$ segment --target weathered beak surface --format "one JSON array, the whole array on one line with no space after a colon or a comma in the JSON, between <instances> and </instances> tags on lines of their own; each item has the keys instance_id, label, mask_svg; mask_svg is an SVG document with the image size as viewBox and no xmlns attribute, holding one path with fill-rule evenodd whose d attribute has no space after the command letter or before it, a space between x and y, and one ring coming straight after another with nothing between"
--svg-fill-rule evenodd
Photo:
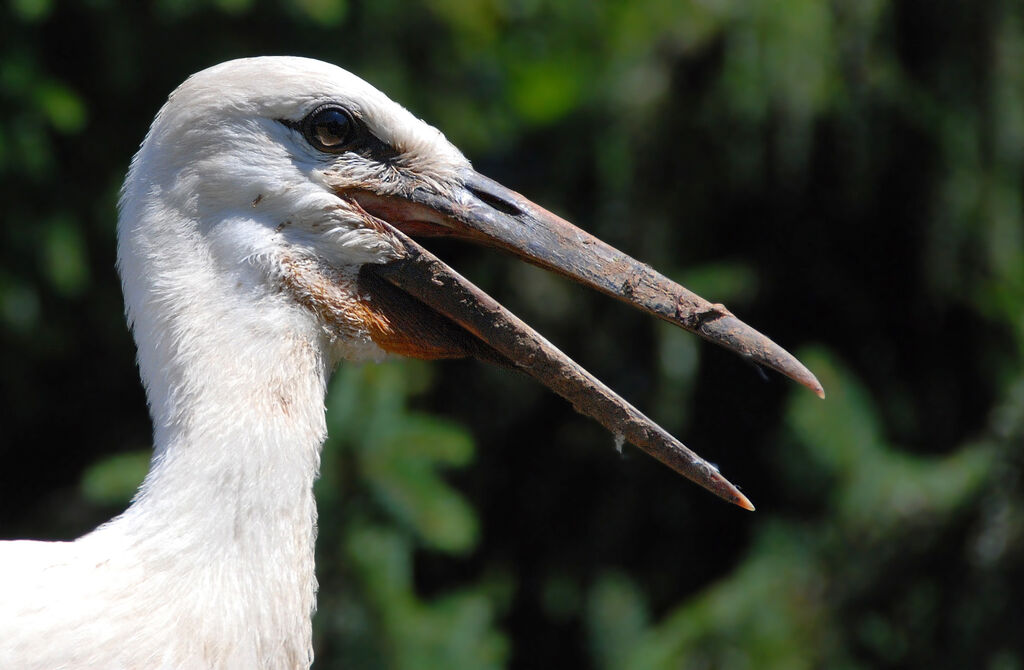
<instances>
[{"instance_id":1,"label":"weathered beak surface","mask_svg":"<svg viewBox=\"0 0 1024 670\"><path fill-rule=\"evenodd\" d=\"M465 171L461 185L442 194L431 189L417 188L406 198L384 197L361 191L347 194L367 212L390 227L406 253L402 259L387 264L364 266L362 275L384 279L458 325L501 356L486 358L507 360L571 402L575 408L685 476L723 498L752 511L754 505L712 466L654 423L491 298L407 236L451 236L502 248L529 262L592 287L722 345L749 360L778 371L824 397L823 389L813 374L785 350L732 315L723 305L713 304L507 188L471 170Z\"/></svg>"}]
</instances>

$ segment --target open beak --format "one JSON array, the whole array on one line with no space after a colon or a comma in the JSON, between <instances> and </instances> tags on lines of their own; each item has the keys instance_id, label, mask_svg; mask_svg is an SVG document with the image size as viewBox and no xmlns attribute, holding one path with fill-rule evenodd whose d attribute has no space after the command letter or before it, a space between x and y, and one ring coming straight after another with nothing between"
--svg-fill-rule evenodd
<instances>
[{"instance_id":1,"label":"open beak","mask_svg":"<svg viewBox=\"0 0 1024 670\"><path fill-rule=\"evenodd\" d=\"M781 372L824 398L824 391L815 376L788 352L732 315L723 305L711 303L491 179L466 168L460 184L439 194L435 189L417 188L404 197L382 196L360 190L344 194L393 234L404 256L390 263L363 266L361 280L389 282L465 331L497 355L479 355L477 350L460 347L460 351L516 366L571 402L576 409L710 491L746 509L754 510L749 500L711 465L650 420L495 301L408 236L451 236L504 249L524 260L597 289L736 352L748 360Z\"/></svg>"}]
</instances>

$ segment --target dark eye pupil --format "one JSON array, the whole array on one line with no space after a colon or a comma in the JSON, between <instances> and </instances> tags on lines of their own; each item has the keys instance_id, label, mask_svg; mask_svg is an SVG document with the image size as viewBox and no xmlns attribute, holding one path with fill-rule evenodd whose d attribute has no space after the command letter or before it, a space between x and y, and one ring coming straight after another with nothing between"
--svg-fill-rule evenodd
<instances>
[{"instance_id":1,"label":"dark eye pupil","mask_svg":"<svg viewBox=\"0 0 1024 670\"><path fill-rule=\"evenodd\" d=\"M309 140L320 149L336 149L344 146L348 141L352 126L352 122L349 116L341 110L335 109L328 109L315 114L309 124Z\"/></svg>"}]
</instances>

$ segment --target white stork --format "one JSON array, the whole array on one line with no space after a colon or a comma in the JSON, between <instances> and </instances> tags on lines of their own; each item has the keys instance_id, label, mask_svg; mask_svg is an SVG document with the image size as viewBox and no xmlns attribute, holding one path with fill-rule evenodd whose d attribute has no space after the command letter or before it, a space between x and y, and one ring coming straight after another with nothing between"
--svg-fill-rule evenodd
<instances>
[{"instance_id":1,"label":"white stork","mask_svg":"<svg viewBox=\"0 0 1024 670\"><path fill-rule=\"evenodd\" d=\"M625 438L724 498L751 509L750 503L717 472L410 238L443 235L493 245L638 306L792 377L822 395L817 379L787 353L731 315L473 170L464 156L437 131L357 77L330 64L299 58L275 57L231 61L195 74L170 95L132 163L119 204L118 265L154 428L154 453L150 471L132 504L122 515L74 542L0 542L0 667L15 669L293 669L312 664L311 617L315 605L314 546L316 511L312 490L325 434L324 395L330 373L339 361L377 360L389 353L426 358L471 356L522 369Z\"/></svg>"}]
</instances>

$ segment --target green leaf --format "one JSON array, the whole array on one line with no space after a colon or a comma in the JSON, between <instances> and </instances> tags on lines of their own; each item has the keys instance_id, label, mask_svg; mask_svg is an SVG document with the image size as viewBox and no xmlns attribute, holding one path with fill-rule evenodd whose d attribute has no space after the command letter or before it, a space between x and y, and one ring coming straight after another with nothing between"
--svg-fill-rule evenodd
<instances>
[{"instance_id":1,"label":"green leaf","mask_svg":"<svg viewBox=\"0 0 1024 670\"><path fill-rule=\"evenodd\" d=\"M583 82L578 65L568 60L562 61L553 59L529 62L517 63L513 69L513 77L511 93L513 105L521 116L527 120L537 124L550 123L563 117L568 113L580 102L583 92Z\"/></svg>"},{"instance_id":2,"label":"green leaf","mask_svg":"<svg viewBox=\"0 0 1024 670\"><path fill-rule=\"evenodd\" d=\"M142 482L150 466L151 452L144 450L117 454L95 463L86 470L82 477L80 484L83 496L88 500L97 504L113 506L123 505L130 501Z\"/></svg>"},{"instance_id":3,"label":"green leaf","mask_svg":"<svg viewBox=\"0 0 1024 670\"><path fill-rule=\"evenodd\" d=\"M51 124L60 132L67 134L73 134L79 132L85 126L87 119L87 111L84 103L78 95L65 85L54 81L48 81L38 85L35 92L37 103Z\"/></svg>"},{"instance_id":4,"label":"green leaf","mask_svg":"<svg viewBox=\"0 0 1024 670\"><path fill-rule=\"evenodd\" d=\"M411 544L397 532L381 527L359 526L350 530L347 552L353 565L358 572L372 606L378 613L388 660L385 666L402 670L429 670L435 668L501 668L508 653L508 644L504 637L494 630L495 607L480 587L456 591L433 601L422 601L414 594L412 586Z\"/></svg>"},{"instance_id":5,"label":"green leaf","mask_svg":"<svg viewBox=\"0 0 1024 670\"><path fill-rule=\"evenodd\" d=\"M46 19L52 11L53 5L52 0L12 0L11 6L17 16L27 22L37 22Z\"/></svg>"},{"instance_id":6,"label":"green leaf","mask_svg":"<svg viewBox=\"0 0 1024 670\"><path fill-rule=\"evenodd\" d=\"M607 670L629 667L628 660L641 643L648 624L647 608L640 590L624 574L613 573L602 576L591 589L587 601L586 621L592 656L597 666Z\"/></svg>"},{"instance_id":7,"label":"green leaf","mask_svg":"<svg viewBox=\"0 0 1024 670\"><path fill-rule=\"evenodd\" d=\"M385 447L392 453L400 451L402 459L419 459L439 465L456 466L463 466L469 463L474 453L473 441L465 429L449 421L425 414L408 414L403 420L389 440L389 446Z\"/></svg>"},{"instance_id":8,"label":"green leaf","mask_svg":"<svg viewBox=\"0 0 1024 670\"><path fill-rule=\"evenodd\" d=\"M751 268L744 263L734 262L721 262L705 264L687 271L682 276L681 283L690 290L714 302L731 303L741 303L750 302L756 297L757 287L757 277Z\"/></svg>"},{"instance_id":9,"label":"green leaf","mask_svg":"<svg viewBox=\"0 0 1024 670\"><path fill-rule=\"evenodd\" d=\"M61 294L67 297L73 297L82 293L88 286L90 277L89 272L89 263L84 240L75 219L67 215L61 215L51 220L45 229L43 240L44 268L55 289Z\"/></svg>"},{"instance_id":10,"label":"green leaf","mask_svg":"<svg viewBox=\"0 0 1024 670\"><path fill-rule=\"evenodd\" d=\"M472 509L461 497L433 474L430 464L411 458L407 460L395 461L368 460L366 474L380 501L390 513L414 531L426 543L433 548L450 553L459 553L467 551L475 545L478 532L476 519Z\"/></svg>"},{"instance_id":11,"label":"green leaf","mask_svg":"<svg viewBox=\"0 0 1024 670\"><path fill-rule=\"evenodd\" d=\"M326 27L335 27L341 24L347 14L348 6L346 0L293 0L295 6L307 17L319 25Z\"/></svg>"},{"instance_id":12,"label":"green leaf","mask_svg":"<svg viewBox=\"0 0 1024 670\"><path fill-rule=\"evenodd\" d=\"M874 535L884 534L908 519L936 518L957 508L983 484L992 466L992 453L987 449L968 445L945 457L922 457L902 451L888 444L869 394L855 378L823 350L801 351L800 358L817 374L828 394L826 402L801 394L794 394L787 414L788 422L805 448L805 454L822 466L834 481L830 495L834 505L854 523Z\"/></svg>"}]
</instances>

